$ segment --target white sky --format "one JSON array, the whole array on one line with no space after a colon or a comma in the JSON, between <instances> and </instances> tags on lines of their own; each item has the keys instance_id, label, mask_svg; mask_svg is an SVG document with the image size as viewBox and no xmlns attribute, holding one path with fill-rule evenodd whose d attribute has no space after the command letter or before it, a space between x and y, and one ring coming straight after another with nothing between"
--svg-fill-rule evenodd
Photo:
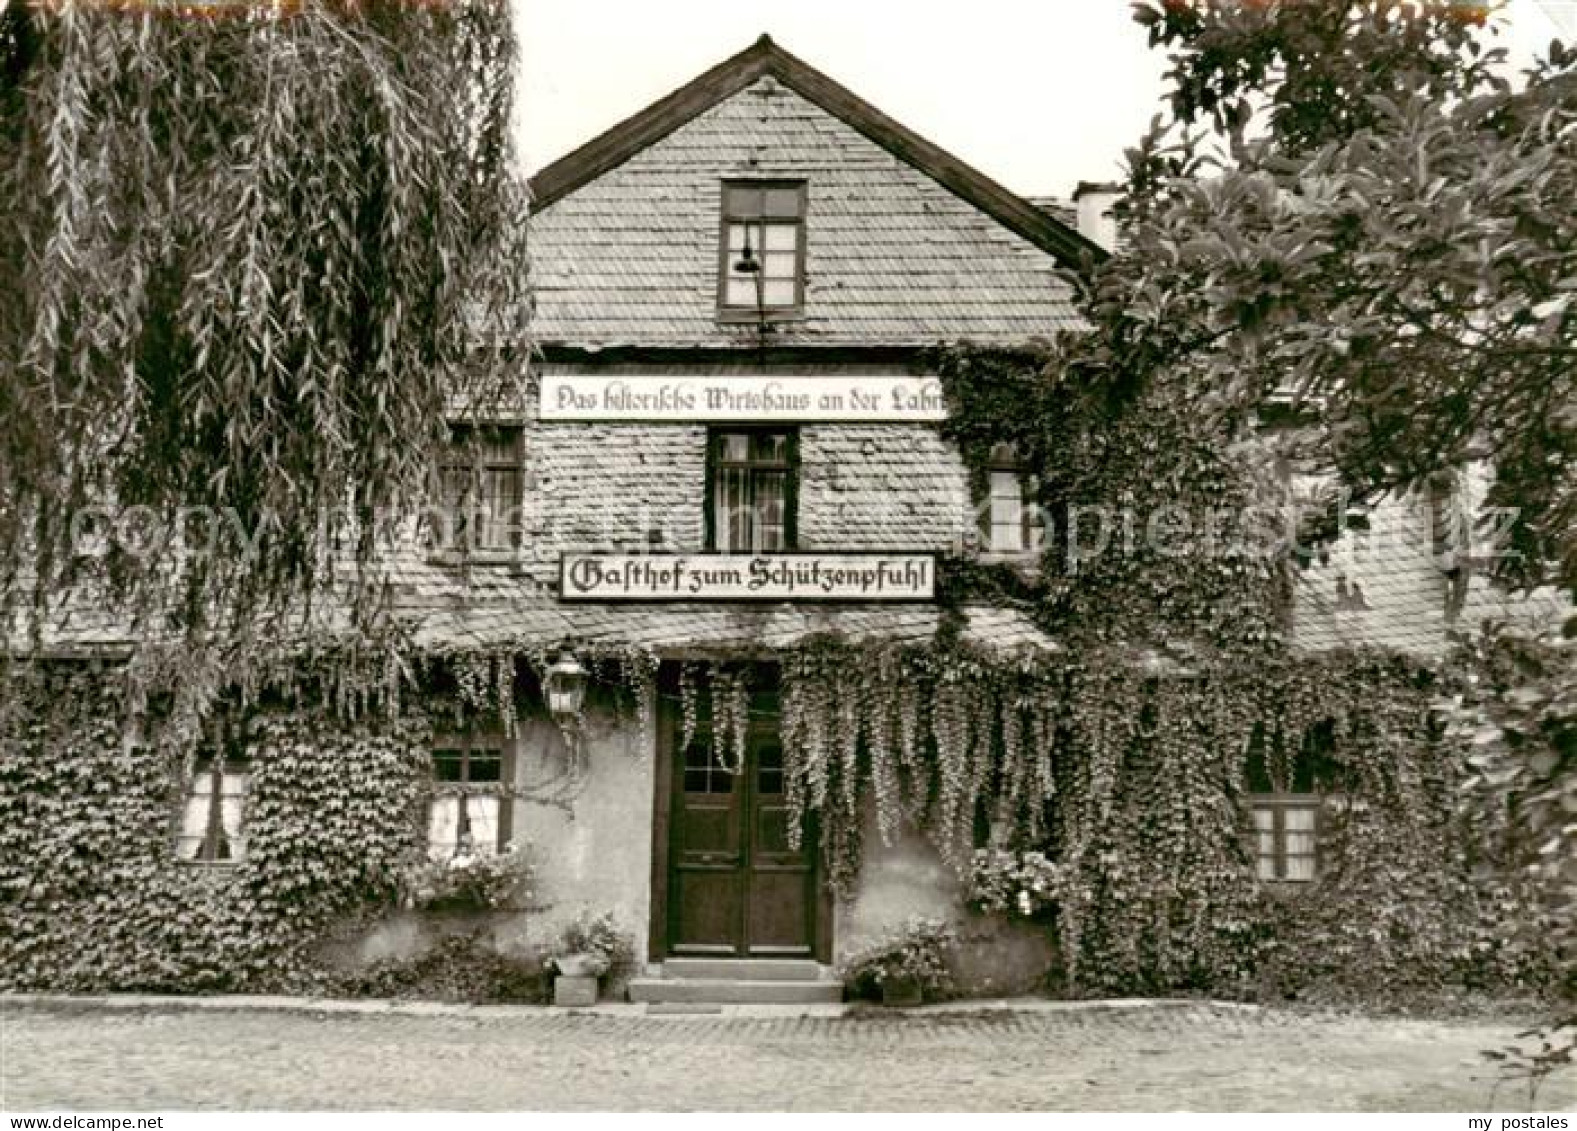
<instances>
[{"instance_id":1,"label":"white sky","mask_svg":"<svg viewBox=\"0 0 1577 1131\"><path fill-rule=\"evenodd\" d=\"M1021 194L1067 196L1078 181L1117 178L1123 150L1138 138L1159 106L1164 56L1146 47L1144 30L1131 21L1128 0L637 0L513 0L521 21L522 70L517 89L521 152L533 172L769 33L781 45L914 130ZM1559 33L1556 19L1577 30L1577 0L1511 0L1505 42L1520 63Z\"/></svg>"}]
</instances>

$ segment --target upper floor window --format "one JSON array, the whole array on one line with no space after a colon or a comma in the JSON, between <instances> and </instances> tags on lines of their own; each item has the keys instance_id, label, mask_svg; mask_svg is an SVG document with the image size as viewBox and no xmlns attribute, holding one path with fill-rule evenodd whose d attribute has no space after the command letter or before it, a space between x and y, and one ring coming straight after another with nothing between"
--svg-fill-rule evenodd
<instances>
[{"instance_id":1,"label":"upper floor window","mask_svg":"<svg viewBox=\"0 0 1577 1131\"><path fill-rule=\"evenodd\" d=\"M450 551L485 552L513 551L520 543L524 475L522 430L518 427L477 427L458 425L453 428L453 442L440 469L444 529L438 537L439 548Z\"/></svg>"},{"instance_id":2,"label":"upper floor window","mask_svg":"<svg viewBox=\"0 0 1577 1131\"><path fill-rule=\"evenodd\" d=\"M246 799L250 783L250 769L245 759L235 754L214 753L199 757L188 787L176 841L176 855L178 860L212 863L234 863L244 859L246 850L244 823Z\"/></svg>"},{"instance_id":3,"label":"upper floor window","mask_svg":"<svg viewBox=\"0 0 1577 1131\"><path fill-rule=\"evenodd\" d=\"M792 549L795 537L795 434L790 431L732 430L715 432L710 436L709 471L711 483L711 504L708 527L710 548L722 552L755 553Z\"/></svg>"},{"instance_id":4,"label":"upper floor window","mask_svg":"<svg viewBox=\"0 0 1577 1131\"><path fill-rule=\"evenodd\" d=\"M723 185L722 254L720 269L720 310L724 315L747 316L796 313L803 308L804 277L806 183L782 180L751 182L727 182Z\"/></svg>"},{"instance_id":5,"label":"upper floor window","mask_svg":"<svg viewBox=\"0 0 1577 1131\"><path fill-rule=\"evenodd\" d=\"M1044 527L1036 494L1036 482L1025 470L1011 445L997 445L993 452L987 480L987 496L982 516L982 531L988 553L1016 555L1038 553L1043 547Z\"/></svg>"}]
</instances>

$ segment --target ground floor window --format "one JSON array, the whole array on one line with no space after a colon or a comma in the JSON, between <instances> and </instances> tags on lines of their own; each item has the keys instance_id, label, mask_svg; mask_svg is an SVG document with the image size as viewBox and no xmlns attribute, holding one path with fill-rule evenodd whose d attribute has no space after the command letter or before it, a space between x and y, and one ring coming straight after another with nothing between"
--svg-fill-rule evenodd
<instances>
[{"instance_id":1,"label":"ground floor window","mask_svg":"<svg viewBox=\"0 0 1577 1131\"><path fill-rule=\"evenodd\" d=\"M250 770L245 760L235 756L211 755L198 758L189 783L176 840L176 857L184 861L215 863L238 862L246 857L245 804L250 782Z\"/></svg>"},{"instance_id":2,"label":"ground floor window","mask_svg":"<svg viewBox=\"0 0 1577 1131\"><path fill-rule=\"evenodd\" d=\"M1339 766L1333 759L1335 737L1333 724L1325 720L1301 735L1289 736L1257 729L1250 743L1245 767L1247 783L1248 849L1260 881L1306 884L1317 879L1324 813L1341 804L1346 788Z\"/></svg>"},{"instance_id":3,"label":"ground floor window","mask_svg":"<svg viewBox=\"0 0 1577 1131\"><path fill-rule=\"evenodd\" d=\"M507 788L510 768L505 744L500 738L468 737L444 741L432 750L433 793L428 812L428 856L437 859L472 850L497 851L510 839L510 808Z\"/></svg>"},{"instance_id":4,"label":"ground floor window","mask_svg":"<svg viewBox=\"0 0 1577 1131\"><path fill-rule=\"evenodd\" d=\"M1321 799L1311 795L1250 795L1249 802L1253 831L1254 853L1258 878L1265 881L1302 883L1314 881L1317 874L1317 839Z\"/></svg>"}]
</instances>

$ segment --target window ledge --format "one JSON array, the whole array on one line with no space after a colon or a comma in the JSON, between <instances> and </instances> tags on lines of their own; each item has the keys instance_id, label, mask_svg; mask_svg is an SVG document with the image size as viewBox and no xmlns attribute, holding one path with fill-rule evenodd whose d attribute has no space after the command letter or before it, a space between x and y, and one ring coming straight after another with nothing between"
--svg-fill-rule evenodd
<instances>
[{"instance_id":1,"label":"window ledge","mask_svg":"<svg viewBox=\"0 0 1577 1131\"><path fill-rule=\"evenodd\" d=\"M715 319L722 324L748 326L763 322L772 325L805 321L807 316L802 309L783 309L759 311L753 308L719 308Z\"/></svg>"},{"instance_id":2,"label":"window ledge","mask_svg":"<svg viewBox=\"0 0 1577 1131\"><path fill-rule=\"evenodd\" d=\"M1313 892L1319 888L1321 879L1317 876L1310 880L1300 881L1280 879L1274 880L1256 879L1260 889L1270 896L1277 899L1290 899Z\"/></svg>"},{"instance_id":3,"label":"window ledge","mask_svg":"<svg viewBox=\"0 0 1577 1131\"><path fill-rule=\"evenodd\" d=\"M981 552L976 555L977 564L988 566L1006 566L1012 569L1023 579L1032 579L1040 575L1042 567L1042 551L1025 551L1023 552Z\"/></svg>"},{"instance_id":4,"label":"window ledge","mask_svg":"<svg viewBox=\"0 0 1577 1131\"><path fill-rule=\"evenodd\" d=\"M524 566L521 553L516 550L488 550L463 553L451 551L431 551L426 554L426 561L432 565L450 568L458 568L466 565L495 566Z\"/></svg>"}]
</instances>

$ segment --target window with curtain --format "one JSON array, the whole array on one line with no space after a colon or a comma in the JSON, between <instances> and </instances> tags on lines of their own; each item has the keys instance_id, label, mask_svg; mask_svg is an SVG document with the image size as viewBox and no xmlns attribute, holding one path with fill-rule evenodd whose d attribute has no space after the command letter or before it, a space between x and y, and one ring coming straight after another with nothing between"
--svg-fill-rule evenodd
<instances>
[{"instance_id":1,"label":"window with curtain","mask_svg":"<svg viewBox=\"0 0 1577 1131\"><path fill-rule=\"evenodd\" d=\"M190 781L176 839L176 858L183 861L207 863L234 863L244 859L246 853L245 808L250 782L250 771L245 759L209 756L198 759Z\"/></svg>"},{"instance_id":2,"label":"window with curtain","mask_svg":"<svg viewBox=\"0 0 1577 1131\"><path fill-rule=\"evenodd\" d=\"M1259 879L1269 882L1305 883L1317 880L1323 819L1328 806L1342 801L1340 766L1331 757L1334 746L1334 726L1328 721L1317 724L1295 742L1278 733L1268 734L1258 727L1250 743L1246 765L1247 788L1248 848Z\"/></svg>"},{"instance_id":3,"label":"window with curtain","mask_svg":"<svg viewBox=\"0 0 1577 1131\"><path fill-rule=\"evenodd\" d=\"M796 313L803 307L806 185L801 181L765 181L757 182L726 182L722 188L723 212L722 262L720 268L720 310L725 314Z\"/></svg>"},{"instance_id":4,"label":"window with curtain","mask_svg":"<svg viewBox=\"0 0 1577 1131\"><path fill-rule=\"evenodd\" d=\"M444 859L463 851L496 851L509 841L510 814L506 794L507 777L505 752L501 739L461 738L437 745L432 753L433 793L428 816L428 847L430 859Z\"/></svg>"},{"instance_id":5,"label":"window with curtain","mask_svg":"<svg viewBox=\"0 0 1577 1131\"><path fill-rule=\"evenodd\" d=\"M792 550L795 536L794 433L785 431L717 431L710 437L710 470L712 489L710 520L711 549L724 552L757 553Z\"/></svg>"},{"instance_id":6,"label":"window with curtain","mask_svg":"<svg viewBox=\"0 0 1577 1131\"><path fill-rule=\"evenodd\" d=\"M1312 882L1317 876L1317 839L1321 799L1306 795L1256 795L1250 797L1249 804L1253 825L1256 872L1261 880L1279 882Z\"/></svg>"},{"instance_id":7,"label":"window with curtain","mask_svg":"<svg viewBox=\"0 0 1577 1131\"><path fill-rule=\"evenodd\" d=\"M454 427L453 441L440 469L440 496L443 509L443 530L435 533L436 548L450 552L508 552L520 546L524 478L522 429L515 427Z\"/></svg>"}]
</instances>

